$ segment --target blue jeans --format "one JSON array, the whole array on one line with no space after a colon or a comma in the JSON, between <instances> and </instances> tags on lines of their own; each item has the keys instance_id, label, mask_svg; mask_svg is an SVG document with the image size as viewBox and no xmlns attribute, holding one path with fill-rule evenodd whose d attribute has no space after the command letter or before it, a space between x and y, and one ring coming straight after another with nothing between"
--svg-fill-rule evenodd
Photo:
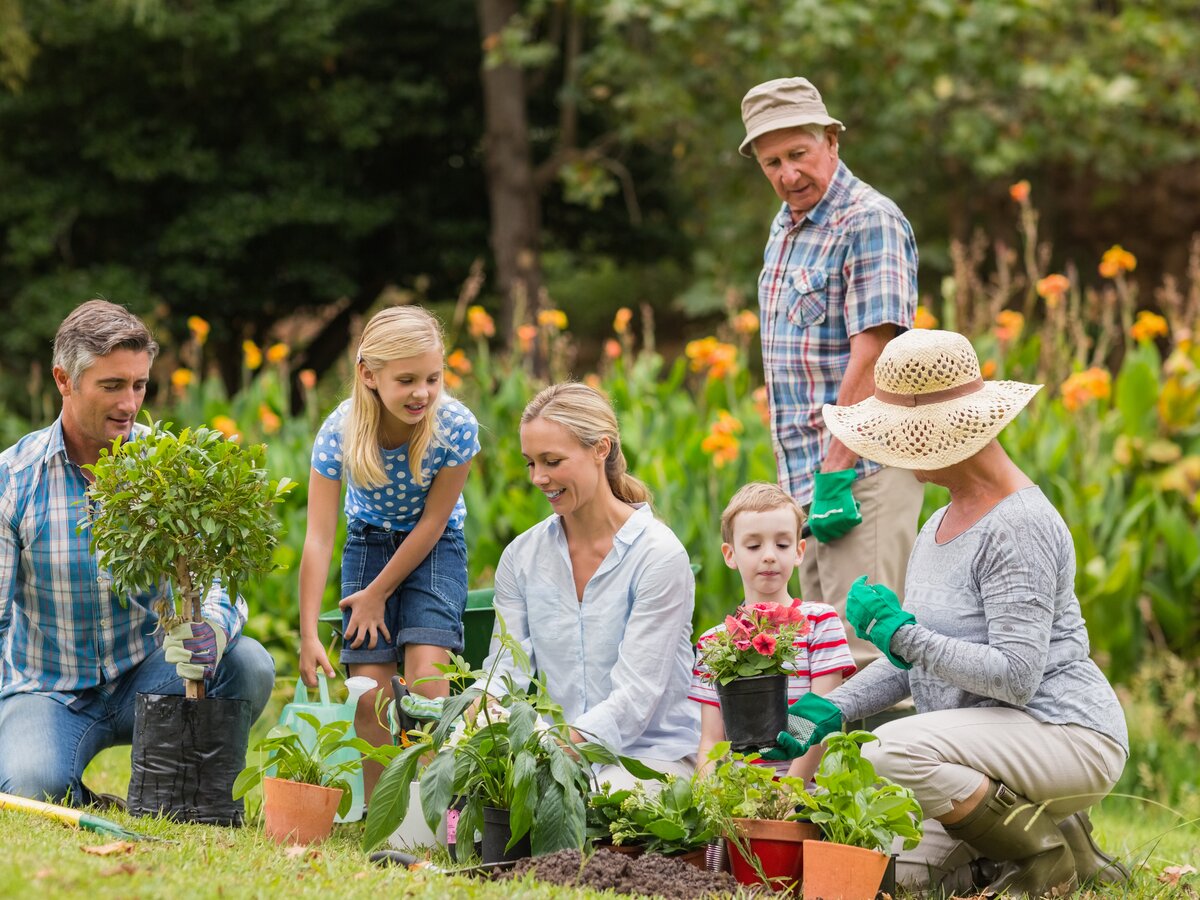
<instances>
[{"instance_id":1,"label":"blue jeans","mask_svg":"<svg viewBox=\"0 0 1200 900\"><path fill-rule=\"evenodd\" d=\"M162 647L113 683L78 692L70 705L43 694L21 693L0 700L0 791L37 799L70 800L85 803L93 798L80 779L87 765L102 749L132 742L136 697L138 693L182 695L185 688L172 663L166 663ZM214 677L207 682L207 695L217 698L238 699L250 702L253 720L258 718L269 699L274 681L274 662L270 654L253 638L238 636L222 658Z\"/></svg>"}]
</instances>

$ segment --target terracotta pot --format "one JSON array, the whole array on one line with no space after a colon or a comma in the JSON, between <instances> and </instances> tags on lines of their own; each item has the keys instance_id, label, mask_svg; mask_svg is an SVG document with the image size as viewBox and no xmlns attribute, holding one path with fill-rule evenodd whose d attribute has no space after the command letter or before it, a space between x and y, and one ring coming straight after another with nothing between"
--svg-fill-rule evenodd
<instances>
[{"instance_id":1,"label":"terracotta pot","mask_svg":"<svg viewBox=\"0 0 1200 900\"><path fill-rule=\"evenodd\" d=\"M264 832L278 843L306 844L324 841L331 833L335 814L343 795L341 790L264 776L263 783Z\"/></svg>"},{"instance_id":2,"label":"terracotta pot","mask_svg":"<svg viewBox=\"0 0 1200 900\"><path fill-rule=\"evenodd\" d=\"M889 861L889 855L872 850L825 841L805 840L804 848L803 896L808 900L875 900L882 878Z\"/></svg>"},{"instance_id":3,"label":"terracotta pot","mask_svg":"<svg viewBox=\"0 0 1200 900\"><path fill-rule=\"evenodd\" d=\"M758 860L770 886L776 890L788 890L796 885L803 873L803 848L806 843L816 842L820 835L819 829L812 823L749 819L734 819L740 834L749 844L750 851ZM762 883L751 862L746 859L733 841L727 841L730 866L734 878L741 884L754 885Z\"/></svg>"}]
</instances>

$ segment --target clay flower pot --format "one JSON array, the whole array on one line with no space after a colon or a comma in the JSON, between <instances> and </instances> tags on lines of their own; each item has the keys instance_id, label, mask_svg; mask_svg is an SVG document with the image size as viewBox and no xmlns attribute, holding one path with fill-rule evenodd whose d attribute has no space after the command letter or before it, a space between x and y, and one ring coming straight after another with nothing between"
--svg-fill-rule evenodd
<instances>
[{"instance_id":1,"label":"clay flower pot","mask_svg":"<svg viewBox=\"0 0 1200 900\"><path fill-rule=\"evenodd\" d=\"M804 846L809 843L819 843L820 831L813 823L738 818L734 820L742 837L748 842L750 851L758 860L771 887L776 890L785 890L795 885L800 879L804 870ZM742 884L753 885L762 883L751 862L746 859L733 841L728 841L730 867L735 880Z\"/></svg>"},{"instance_id":2,"label":"clay flower pot","mask_svg":"<svg viewBox=\"0 0 1200 900\"><path fill-rule=\"evenodd\" d=\"M803 896L808 900L874 900L889 862L889 855L872 850L827 841L805 840L804 847Z\"/></svg>"},{"instance_id":3,"label":"clay flower pot","mask_svg":"<svg viewBox=\"0 0 1200 900\"><path fill-rule=\"evenodd\" d=\"M323 841L331 834L335 814L343 794L342 790L268 777L263 778L262 786L264 799L264 832L278 843L307 844Z\"/></svg>"}]
</instances>

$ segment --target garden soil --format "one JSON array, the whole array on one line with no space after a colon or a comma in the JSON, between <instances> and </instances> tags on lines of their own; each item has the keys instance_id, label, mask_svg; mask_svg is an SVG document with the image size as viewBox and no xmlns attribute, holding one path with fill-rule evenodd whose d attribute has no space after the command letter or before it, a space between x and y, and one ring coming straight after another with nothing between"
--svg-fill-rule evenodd
<instances>
[{"instance_id":1,"label":"garden soil","mask_svg":"<svg viewBox=\"0 0 1200 900\"><path fill-rule=\"evenodd\" d=\"M730 874L709 872L683 861L654 854L645 854L635 857L602 849L585 859L579 850L567 849L543 856L520 860L512 870L496 875L497 879L519 878L530 872L537 880L557 885L585 887L601 890L610 889L621 894L640 896L657 896L673 900L697 900L701 898L730 896L740 887Z\"/></svg>"}]
</instances>

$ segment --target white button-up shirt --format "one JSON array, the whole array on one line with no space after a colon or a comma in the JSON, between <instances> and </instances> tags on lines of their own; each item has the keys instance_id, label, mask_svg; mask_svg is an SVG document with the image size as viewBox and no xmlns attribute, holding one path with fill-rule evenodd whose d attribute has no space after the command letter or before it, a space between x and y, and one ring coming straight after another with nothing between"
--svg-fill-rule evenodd
<instances>
[{"instance_id":1,"label":"white button-up shirt","mask_svg":"<svg viewBox=\"0 0 1200 900\"><path fill-rule=\"evenodd\" d=\"M516 538L502 554L495 576L495 610L512 636L519 641L569 722L584 735L621 754L652 759L680 759L695 752L699 741L699 708L687 699L694 659L691 640L695 585L686 550L667 526L655 519L648 504L640 504L614 537L612 548L584 589L582 602L577 597L567 541L559 515L553 515ZM505 651L487 690L494 695L505 693L499 678L508 673L521 686L529 681ZM491 671L499 647L495 638L483 669Z\"/></svg>"}]
</instances>

